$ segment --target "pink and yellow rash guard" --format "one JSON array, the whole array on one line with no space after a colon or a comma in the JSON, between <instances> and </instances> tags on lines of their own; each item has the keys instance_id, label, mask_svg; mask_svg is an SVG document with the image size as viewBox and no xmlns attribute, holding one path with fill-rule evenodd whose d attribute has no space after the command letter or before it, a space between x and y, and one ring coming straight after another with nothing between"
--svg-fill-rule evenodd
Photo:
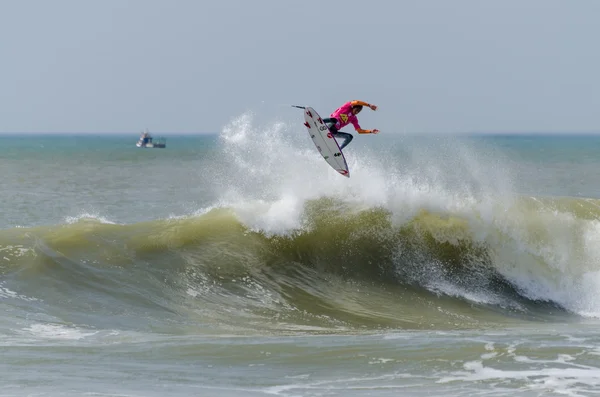
<instances>
[{"instance_id":1,"label":"pink and yellow rash guard","mask_svg":"<svg viewBox=\"0 0 600 397\"><path fill-rule=\"evenodd\" d=\"M339 130L344 127L351 123L357 131L361 129L356 115L352 113L352 100L344 104L333 112L333 113L329 116L338 120L335 126L336 130L340 131Z\"/></svg>"}]
</instances>

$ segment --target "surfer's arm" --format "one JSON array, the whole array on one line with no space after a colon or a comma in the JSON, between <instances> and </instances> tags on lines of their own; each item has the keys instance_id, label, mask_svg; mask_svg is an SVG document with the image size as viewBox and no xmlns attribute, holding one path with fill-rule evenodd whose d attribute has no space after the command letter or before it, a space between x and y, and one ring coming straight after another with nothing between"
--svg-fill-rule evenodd
<instances>
[{"instance_id":1,"label":"surfer's arm","mask_svg":"<svg viewBox=\"0 0 600 397\"><path fill-rule=\"evenodd\" d=\"M380 132L377 130L368 130L360 129L361 128L355 130L360 134L368 134ZM376 131L378 132L375 132Z\"/></svg>"},{"instance_id":2,"label":"surfer's arm","mask_svg":"<svg viewBox=\"0 0 600 397\"><path fill-rule=\"evenodd\" d=\"M353 125L355 130L360 134L371 134L379 132L379 130L362 130L364 129L360 128L360 124L358 124L358 120L355 119L351 121L352 125Z\"/></svg>"},{"instance_id":3,"label":"surfer's arm","mask_svg":"<svg viewBox=\"0 0 600 397\"><path fill-rule=\"evenodd\" d=\"M352 123L356 131L360 134L376 134L380 131L376 129L370 130L362 129L358 123L358 121L357 120L353 120Z\"/></svg>"},{"instance_id":4,"label":"surfer's arm","mask_svg":"<svg viewBox=\"0 0 600 397\"><path fill-rule=\"evenodd\" d=\"M351 121L356 131L360 134L368 134L373 133L374 130L368 130L362 129L356 120L353 120Z\"/></svg>"},{"instance_id":5,"label":"surfer's arm","mask_svg":"<svg viewBox=\"0 0 600 397\"><path fill-rule=\"evenodd\" d=\"M352 101L351 102L352 107L353 106L357 105L364 106L371 108L372 110L376 110L377 108L377 106L376 105L372 105L363 101L358 100L354 100Z\"/></svg>"}]
</instances>

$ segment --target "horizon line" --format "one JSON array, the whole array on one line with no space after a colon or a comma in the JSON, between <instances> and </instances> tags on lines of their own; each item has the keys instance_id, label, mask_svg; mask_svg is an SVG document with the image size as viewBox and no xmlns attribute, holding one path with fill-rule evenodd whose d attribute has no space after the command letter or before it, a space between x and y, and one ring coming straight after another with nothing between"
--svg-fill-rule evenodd
<instances>
[{"instance_id":1,"label":"horizon line","mask_svg":"<svg viewBox=\"0 0 600 397\"><path fill-rule=\"evenodd\" d=\"M435 132L394 132L386 134L382 131L386 135L475 135L600 135L600 130L582 131L457 131ZM111 131L113 132L99 131L77 132L69 131L65 132L43 131L23 131L19 132L1 131L0 135L80 135L138 135L142 132ZM160 135L215 135L221 132L164 132L156 131L150 133L155 136Z\"/></svg>"}]
</instances>

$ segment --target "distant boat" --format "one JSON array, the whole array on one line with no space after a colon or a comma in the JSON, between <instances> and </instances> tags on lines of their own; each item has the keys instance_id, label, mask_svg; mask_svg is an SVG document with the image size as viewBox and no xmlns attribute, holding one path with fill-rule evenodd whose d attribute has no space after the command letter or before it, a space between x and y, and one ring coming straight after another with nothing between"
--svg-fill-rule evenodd
<instances>
[{"instance_id":1,"label":"distant boat","mask_svg":"<svg viewBox=\"0 0 600 397\"><path fill-rule=\"evenodd\" d=\"M144 148L166 148L166 139L162 137L154 139L150 134L147 129L141 134L141 135L136 145L137 147Z\"/></svg>"}]
</instances>

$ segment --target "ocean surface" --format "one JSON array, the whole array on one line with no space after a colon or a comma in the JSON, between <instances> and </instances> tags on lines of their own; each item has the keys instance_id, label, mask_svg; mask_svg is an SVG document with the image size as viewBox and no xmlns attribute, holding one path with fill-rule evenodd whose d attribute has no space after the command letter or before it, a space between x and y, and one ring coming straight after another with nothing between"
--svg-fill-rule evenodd
<instances>
[{"instance_id":1,"label":"ocean surface","mask_svg":"<svg viewBox=\"0 0 600 397\"><path fill-rule=\"evenodd\" d=\"M446 396L598 396L600 388L600 136L552 135L413 136L395 132L356 136L345 152L352 177L341 177L320 157L302 124L260 123L245 113L213 135L167 135L166 149L136 149L137 134L0 135L0 396Z\"/></svg>"}]
</instances>

